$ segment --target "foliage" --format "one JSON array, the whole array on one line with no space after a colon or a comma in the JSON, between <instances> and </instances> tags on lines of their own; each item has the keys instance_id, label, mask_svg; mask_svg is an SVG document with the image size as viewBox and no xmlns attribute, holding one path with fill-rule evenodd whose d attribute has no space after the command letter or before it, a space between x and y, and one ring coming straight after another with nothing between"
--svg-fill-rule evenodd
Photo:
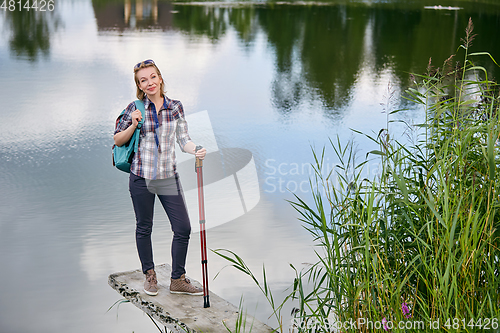
<instances>
[{"instance_id":1,"label":"foliage","mask_svg":"<svg viewBox=\"0 0 500 333\"><path fill-rule=\"evenodd\" d=\"M500 234L499 215L500 175L498 171L500 140L498 85L488 79L488 73L483 67L475 66L471 59L488 56L496 63L488 53L469 53L474 37L471 20L459 50L464 52L462 64L450 57L441 68L432 68L430 60L426 75L413 76L415 86L407 90L406 98L424 108L426 116L425 122L417 126L406 125L416 133L417 140L410 144L397 141L389 129L398 110L388 111L387 126L375 136L366 135L380 147L368 154L380 161L381 173L374 179L361 178L367 160L357 164L353 142L343 146L338 140L329 142L341 163L326 175L322 173L326 150L314 155L315 176L311 181L314 203L310 204L296 195L291 204L300 214L300 219L320 246L317 252L318 262L308 270L298 273L290 297L298 300L296 332L366 332L381 330L394 332L427 331L483 331L488 328L498 330L500 318ZM238 260L226 257L241 271L245 263L233 253ZM309 281L313 290L306 292L304 286ZM273 310L280 310L282 305L273 306Z\"/></svg>"}]
</instances>

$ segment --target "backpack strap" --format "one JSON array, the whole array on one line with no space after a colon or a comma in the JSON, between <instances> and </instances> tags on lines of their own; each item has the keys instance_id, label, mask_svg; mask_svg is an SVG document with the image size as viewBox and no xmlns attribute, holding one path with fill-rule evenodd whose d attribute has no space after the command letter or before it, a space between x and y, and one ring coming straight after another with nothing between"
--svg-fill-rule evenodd
<instances>
[{"instance_id":1,"label":"backpack strap","mask_svg":"<svg viewBox=\"0 0 500 333\"><path fill-rule=\"evenodd\" d=\"M134 152L137 152L138 148L139 140L140 136L139 134L145 119L145 110L144 103L140 100L135 100L135 104L137 109L141 111L142 116L142 120L138 123L136 131L138 132L137 135L137 137L135 141Z\"/></svg>"},{"instance_id":2,"label":"backpack strap","mask_svg":"<svg viewBox=\"0 0 500 333\"><path fill-rule=\"evenodd\" d=\"M141 128L145 118L145 110L144 103L140 100L136 100L134 101L137 109L141 111L142 117L142 119L138 124L137 128Z\"/></svg>"}]
</instances>

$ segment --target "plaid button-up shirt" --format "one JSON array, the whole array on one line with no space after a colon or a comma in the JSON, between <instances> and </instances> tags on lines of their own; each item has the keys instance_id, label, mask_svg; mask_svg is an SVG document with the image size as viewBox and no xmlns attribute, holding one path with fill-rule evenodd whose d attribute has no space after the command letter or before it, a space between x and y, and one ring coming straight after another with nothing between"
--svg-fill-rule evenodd
<instances>
[{"instance_id":1,"label":"plaid button-up shirt","mask_svg":"<svg viewBox=\"0 0 500 333\"><path fill-rule=\"evenodd\" d=\"M146 96L143 101L145 108L145 117L144 122L140 131L140 137L138 150L133 158L131 166L131 172L141 177L148 179L162 179L174 176L176 172L175 151L175 138L183 152L184 145L191 140L188 133L187 123L185 119L183 107L180 101L168 99L165 95L163 105L157 117L160 126L156 128L153 112L156 112L155 105ZM136 110L135 102L133 102L128 105L124 114L116 125L115 134L124 130L129 127L132 123L131 113ZM155 128L159 144L159 147L155 138Z\"/></svg>"}]
</instances>

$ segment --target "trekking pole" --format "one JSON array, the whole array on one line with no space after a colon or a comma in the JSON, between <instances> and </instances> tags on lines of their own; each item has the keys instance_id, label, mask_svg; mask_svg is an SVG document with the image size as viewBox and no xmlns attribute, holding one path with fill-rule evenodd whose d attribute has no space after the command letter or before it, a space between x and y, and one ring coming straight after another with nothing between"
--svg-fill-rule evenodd
<instances>
[{"instance_id":1,"label":"trekking pole","mask_svg":"<svg viewBox=\"0 0 500 333\"><path fill-rule=\"evenodd\" d=\"M201 159L197 158L196 157L195 170L197 174L198 191L199 213L200 232L201 248L201 257L203 281L204 308L210 307L209 299L208 276L208 265L206 243L205 219L204 206L203 181L202 169L203 163ZM196 146L195 153L203 147L201 146Z\"/></svg>"}]
</instances>

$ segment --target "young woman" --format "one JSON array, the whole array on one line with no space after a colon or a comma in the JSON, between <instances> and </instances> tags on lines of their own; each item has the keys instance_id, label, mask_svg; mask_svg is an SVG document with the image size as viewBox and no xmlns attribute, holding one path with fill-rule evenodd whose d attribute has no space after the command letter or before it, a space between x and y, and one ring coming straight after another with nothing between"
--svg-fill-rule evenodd
<instances>
[{"instance_id":1,"label":"young woman","mask_svg":"<svg viewBox=\"0 0 500 333\"><path fill-rule=\"evenodd\" d=\"M196 145L190 139L182 105L180 101L169 99L164 93L164 84L160 71L152 60L145 60L134 66L134 74L138 99L143 101L145 108L145 118L142 126L138 150L132 161L129 182L129 188L136 217L136 243L145 279L144 290L148 295L158 295L158 286L154 267L151 237L155 196L158 197L170 221L173 232L173 238L171 250L172 260L172 268L170 292L197 295L203 295L203 290L191 284L189 280L185 278L185 264L191 228L181 186L176 168L174 145L176 140L182 151L193 154L203 160L207 151L203 148L195 152ZM137 110L133 101L127 106L126 111L116 126L114 137L115 144L120 146L129 141L142 118L141 110Z\"/></svg>"}]
</instances>

